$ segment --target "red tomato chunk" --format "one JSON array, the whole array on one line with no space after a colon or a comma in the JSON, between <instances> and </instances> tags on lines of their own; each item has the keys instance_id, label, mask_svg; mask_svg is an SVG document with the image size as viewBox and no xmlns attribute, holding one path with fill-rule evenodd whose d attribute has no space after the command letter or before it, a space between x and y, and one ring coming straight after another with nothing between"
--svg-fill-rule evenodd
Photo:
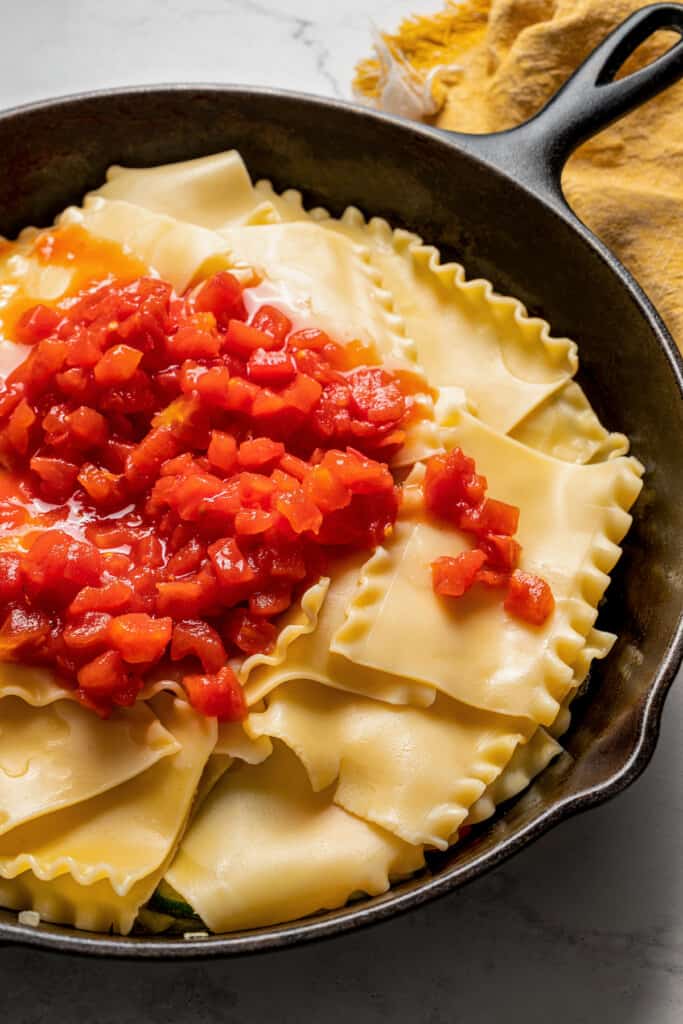
<instances>
[{"instance_id":1,"label":"red tomato chunk","mask_svg":"<svg viewBox=\"0 0 683 1024\"><path fill-rule=\"evenodd\" d=\"M487 480L477 473L475 462L456 447L447 454L434 455L428 462L423 487L426 507L430 512L466 533L473 535L476 547L455 557L443 556L431 563L433 589L441 597L458 598L476 584L502 592L504 607L510 614L535 626L542 625L554 610L555 602L549 585L539 577L516 569L523 549L513 536L519 525L519 509L509 504L486 496Z\"/></svg>"},{"instance_id":2,"label":"red tomato chunk","mask_svg":"<svg viewBox=\"0 0 683 1024\"><path fill-rule=\"evenodd\" d=\"M0 387L0 460L13 486L0 486L0 529L22 528L17 551L0 552L0 659L50 666L83 703L103 716L135 701L152 666L163 672L173 661L195 709L223 720L238 720L246 714L242 690L227 661L274 649L278 618L324 571L333 552L374 548L389 533L398 512L399 494L386 462L403 444L405 422L421 413L414 379L380 368L375 350L357 341L342 346L316 327L297 328L280 308L261 304L249 317L242 285L225 270L180 296L158 278L107 279L54 306L38 305L23 313L15 328L15 340L31 346L29 354ZM514 551L506 549L507 527L497 517L498 559L512 566ZM478 477L472 472L463 485L465 499L477 493Z\"/></svg>"}]
</instances>

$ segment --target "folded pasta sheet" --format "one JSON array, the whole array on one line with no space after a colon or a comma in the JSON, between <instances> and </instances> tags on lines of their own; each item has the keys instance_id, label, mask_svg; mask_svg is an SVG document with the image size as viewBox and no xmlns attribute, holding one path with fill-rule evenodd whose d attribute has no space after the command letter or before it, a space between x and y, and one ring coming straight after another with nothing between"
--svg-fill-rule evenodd
<instances>
[{"instance_id":1,"label":"folded pasta sheet","mask_svg":"<svg viewBox=\"0 0 683 1024\"><path fill-rule=\"evenodd\" d=\"M300 193L292 189L278 196L268 181L259 181L255 189L274 206L281 221L290 222L312 220L324 229L342 234L366 248L385 288L391 293L395 311L403 317L407 331L417 344L418 357L432 383L442 387L456 385L465 389L473 409L488 424L547 454L574 462L598 461L628 451L628 439L622 434L608 432L597 417L581 388L570 379L579 367L575 344L567 339L554 338L546 321L528 316L520 301L495 293L487 281L467 279L465 269L457 263L442 264L437 250L409 231L393 229L383 218L366 219L358 209L348 208L339 220L320 207L306 212Z\"/></svg>"},{"instance_id":2,"label":"folded pasta sheet","mask_svg":"<svg viewBox=\"0 0 683 1024\"><path fill-rule=\"evenodd\" d=\"M332 639L344 621L357 589L361 570L366 560L362 552L337 563L333 581L325 581L324 591L320 584L306 592L300 603L287 613L281 626L278 644L273 654L256 654L244 662L241 673L247 699L250 704L257 702L285 681L299 679L314 680L329 686L362 694L391 703L406 703L425 706L434 701L435 688L399 676L365 667L333 652L331 648Z\"/></svg>"},{"instance_id":3,"label":"folded pasta sheet","mask_svg":"<svg viewBox=\"0 0 683 1024\"><path fill-rule=\"evenodd\" d=\"M61 215L57 222L58 226L65 227L80 226L98 238L103 238L117 243L174 286L177 290L182 291L209 269L215 271L229 267L232 262L226 241L218 234L201 227L150 211L124 201L94 197L87 200L83 208L70 208Z\"/></svg>"},{"instance_id":4,"label":"folded pasta sheet","mask_svg":"<svg viewBox=\"0 0 683 1024\"><path fill-rule=\"evenodd\" d=\"M640 493L642 467L633 459L624 457L593 465L575 465L552 459L500 435L464 412L449 434L448 444L460 446L475 459L497 497L521 508L519 538L523 546L521 569L542 575L552 586L557 608L543 626L530 626L508 615L494 592L472 590L456 603L434 598L428 566L437 557L469 548L467 536L427 516L420 500L410 501L390 543L376 551L362 571L361 581L345 620L332 638L331 651L356 663L433 686L463 702L501 713L528 716L540 724L551 725L572 685L572 665L583 646L621 550L618 546L632 521L627 511Z\"/></svg>"},{"instance_id":5,"label":"folded pasta sheet","mask_svg":"<svg viewBox=\"0 0 683 1024\"><path fill-rule=\"evenodd\" d=\"M334 801L347 810L381 826L409 842L442 848L466 817L469 809L506 766L518 744L526 742L534 728L529 719L514 719L470 708L441 695L429 709L399 707L330 689L317 683L300 681L281 685L270 697L265 713L251 715L249 728L255 736L267 735L284 741L303 762L316 793L334 784Z\"/></svg>"},{"instance_id":6,"label":"folded pasta sheet","mask_svg":"<svg viewBox=\"0 0 683 1024\"><path fill-rule=\"evenodd\" d=\"M314 793L301 762L283 744L277 744L272 756L260 765L232 768L213 789L186 833L181 849L165 877L214 931L256 927L305 916L315 911L342 906L353 893L379 894L389 888L390 881L416 871L423 862L422 850L334 805L328 792Z\"/></svg>"},{"instance_id":7,"label":"folded pasta sheet","mask_svg":"<svg viewBox=\"0 0 683 1024\"><path fill-rule=\"evenodd\" d=\"M143 704L116 711L106 722L71 700L59 700L41 707L34 707L17 696L0 698L0 836L26 822L93 798L141 774L157 762L178 752L179 744L148 707Z\"/></svg>"},{"instance_id":8,"label":"folded pasta sheet","mask_svg":"<svg viewBox=\"0 0 683 1024\"><path fill-rule=\"evenodd\" d=\"M106 183L90 195L112 200L122 200L151 211L190 222L211 230L215 230L244 223L267 222L277 216L272 205L255 190L241 156L234 150L182 162L147 168L129 168L114 166L108 170Z\"/></svg>"},{"instance_id":9,"label":"folded pasta sheet","mask_svg":"<svg viewBox=\"0 0 683 1024\"><path fill-rule=\"evenodd\" d=\"M415 361L415 346L404 334L403 322L393 311L391 297L379 287L379 280L370 263L365 249L344 238L320 231L315 224L299 223L225 229L222 234L237 259L264 271L269 280L281 286L288 307L300 321L314 323L342 342L357 340L374 345L388 365L413 365Z\"/></svg>"},{"instance_id":10,"label":"folded pasta sheet","mask_svg":"<svg viewBox=\"0 0 683 1024\"><path fill-rule=\"evenodd\" d=\"M68 807L19 826L0 837L0 877L11 879L28 870L44 882L67 874L86 889L105 878L118 896L126 896L138 882L148 877L163 864L176 843L188 814L206 761L214 747L216 738L216 721L199 715L186 703L166 696L158 696L153 705L163 726L176 739L179 749L132 779L74 807Z\"/></svg>"}]
</instances>

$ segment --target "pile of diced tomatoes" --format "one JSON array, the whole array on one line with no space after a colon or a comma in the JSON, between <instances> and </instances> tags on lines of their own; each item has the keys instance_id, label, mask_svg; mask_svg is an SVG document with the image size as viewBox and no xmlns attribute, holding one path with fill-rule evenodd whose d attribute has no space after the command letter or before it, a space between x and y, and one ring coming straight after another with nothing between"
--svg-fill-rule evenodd
<instances>
[{"instance_id":1,"label":"pile of diced tomatoes","mask_svg":"<svg viewBox=\"0 0 683 1024\"><path fill-rule=\"evenodd\" d=\"M476 546L455 556L443 556L432 562L432 578L434 591L441 596L460 598L476 584L498 589L504 594L504 607L511 614L535 626L540 626L548 619L555 606L553 594L547 582L534 574L521 571L517 568L522 548L514 536L519 524L519 509L515 506L486 496L487 480L476 472L475 461L456 448L446 454L436 454L428 461L424 483L425 505L431 512L474 538Z\"/></svg>"},{"instance_id":2,"label":"pile of diced tomatoes","mask_svg":"<svg viewBox=\"0 0 683 1024\"><path fill-rule=\"evenodd\" d=\"M278 618L325 570L331 556L349 550L372 549L383 541L397 517L400 494L386 462L403 444L406 426L419 412L419 384L412 375L383 369L372 349L356 341L341 346L318 328L297 329L279 307L258 304L248 317L244 289L230 272L221 272L180 296L164 281L150 277L102 282L52 307L37 305L24 312L15 329L15 340L31 347L28 355L0 388L0 533L14 545L0 544L0 659L52 667L82 702L104 716L135 701L151 668L168 672L171 662L194 707L221 720L240 720L246 712L242 690L228 661L274 648ZM476 583L503 590L507 611L539 626L555 606L546 582L518 570L517 508L486 497L486 481L459 449L429 460L424 487L427 508L477 540L473 550L432 563L436 594L458 598Z\"/></svg>"},{"instance_id":3,"label":"pile of diced tomatoes","mask_svg":"<svg viewBox=\"0 0 683 1024\"><path fill-rule=\"evenodd\" d=\"M107 281L53 307L37 305L19 319L14 338L32 349L0 389L0 460L8 468L0 487L0 529L18 545L0 547L0 659L51 666L83 702L104 716L136 700L148 670L173 662L194 707L211 716L234 721L245 715L243 693L227 660L273 649L277 618L322 573L331 554L349 549L371 549L383 540L398 514L399 493L386 462L403 444L405 424L415 412L410 377L382 369L372 351L359 343L340 345L316 328L296 329L280 308L262 304L248 318L244 290L233 275L222 271L180 297L162 280Z\"/></svg>"}]
</instances>

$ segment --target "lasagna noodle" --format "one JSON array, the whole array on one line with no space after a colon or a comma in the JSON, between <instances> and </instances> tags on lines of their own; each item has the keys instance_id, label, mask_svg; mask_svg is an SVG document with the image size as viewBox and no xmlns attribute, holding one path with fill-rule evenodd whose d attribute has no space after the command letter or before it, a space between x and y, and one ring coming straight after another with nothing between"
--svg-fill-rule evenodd
<instances>
[{"instance_id":1,"label":"lasagna noodle","mask_svg":"<svg viewBox=\"0 0 683 1024\"><path fill-rule=\"evenodd\" d=\"M574 381L568 381L549 398L535 409L511 431L510 436L527 446L562 460L577 463L598 462L628 453L629 441L622 433L609 433L601 423L591 406L582 388Z\"/></svg>"},{"instance_id":2,"label":"lasagna noodle","mask_svg":"<svg viewBox=\"0 0 683 1024\"><path fill-rule=\"evenodd\" d=\"M571 689L564 699L557 717L548 730L539 728L528 743L517 747L509 763L501 774L492 783L472 807L465 824L470 825L484 820L493 814L497 805L519 794L563 749L556 740L568 730L570 722L569 705L584 683L594 659L603 659L610 651L616 639L615 635L592 628L575 662Z\"/></svg>"},{"instance_id":3,"label":"lasagna noodle","mask_svg":"<svg viewBox=\"0 0 683 1024\"><path fill-rule=\"evenodd\" d=\"M482 822L493 815L498 805L522 792L541 771L549 764L551 760L562 752L562 746L542 728L538 728L528 743L517 747L504 771L493 781L479 798L471 807L464 824L469 826Z\"/></svg>"},{"instance_id":4,"label":"lasagna noodle","mask_svg":"<svg viewBox=\"0 0 683 1024\"><path fill-rule=\"evenodd\" d=\"M105 878L89 885L80 884L68 873L47 881L42 880L29 870L12 879L0 878L0 905L18 911L30 909L38 912L43 920L54 923L73 926L87 931L117 933L125 936L133 929L140 908L151 898L172 858L168 857L158 870L136 882L126 894L120 896Z\"/></svg>"},{"instance_id":5,"label":"lasagna noodle","mask_svg":"<svg viewBox=\"0 0 683 1024\"><path fill-rule=\"evenodd\" d=\"M243 722L218 722L218 735L214 751L215 756L225 756L231 760L240 760L248 764L256 765L267 759L272 752L272 744L266 735L257 736L250 728L252 714Z\"/></svg>"},{"instance_id":6,"label":"lasagna noodle","mask_svg":"<svg viewBox=\"0 0 683 1024\"><path fill-rule=\"evenodd\" d=\"M189 828L166 878L214 932L263 926L299 918L320 910L343 906L354 893L378 894L386 891L392 880L412 873L423 864L422 848L409 844L334 805L329 792L314 793L300 760L282 744L277 743L271 757L259 766L234 766L216 785Z\"/></svg>"},{"instance_id":7,"label":"lasagna noodle","mask_svg":"<svg viewBox=\"0 0 683 1024\"><path fill-rule=\"evenodd\" d=\"M368 669L332 652L330 646L333 636L342 625L355 593L360 572L368 556L361 552L335 564L333 581L325 581L324 593L320 584L306 592L300 605L295 606L285 615L277 647L272 655L254 655L243 664L241 675L248 704L252 705L288 680L303 679L314 680L327 686L362 694L391 703L427 706L435 699L435 688L374 669Z\"/></svg>"},{"instance_id":8,"label":"lasagna noodle","mask_svg":"<svg viewBox=\"0 0 683 1024\"><path fill-rule=\"evenodd\" d=\"M56 675L44 668L22 665L11 662L0 662L0 698L14 696L35 707L41 707L59 700L77 700L74 691L66 690L57 680Z\"/></svg>"},{"instance_id":9,"label":"lasagna noodle","mask_svg":"<svg viewBox=\"0 0 683 1024\"><path fill-rule=\"evenodd\" d=\"M478 415L488 424L545 453L572 462L598 461L628 452L628 439L622 434L608 432L600 422L581 388L571 379L578 366L576 346L568 340L551 337L548 323L528 316L518 300L496 294L486 281L467 281L464 269L459 264L441 264L437 249L423 244L419 236L400 229L394 230L380 217L367 222L358 209L350 208L337 220L321 207L305 211L300 193L291 189L278 196L266 180L255 184L258 192L272 202L282 222L313 220L326 229L338 232L367 247L372 264L379 270L384 286L392 293L395 309L405 320L406 330L417 344L418 356L431 382L440 386L456 384L465 388Z\"/></svg>"},{"instance_id":10,"label":"lasagna noodle","mask_svg":"<svg viewBox=\"0 0 683 1024\"><path fill-rule=\"evenodd\" d=\"M269 280L282 287L289 309L302 324L308 322L327 331L335 339L341 341L360 340L373 343L386 363L415 368L415 345L406 337L402 319L394 313L391 295L380 287L378 275L370 264L367 249L343 237L322 231L313 223L296 223L225 229L222 234L237 260L264 271Z\"/></svg>"},{"instance_id":11,"label":"lasagna noodle","mask_svg":"<svg viewBox=\"0 0 683 1024\"><path fill-rule=\"evenodd\" d=\"M529 719L513 719L468 707L440 695L429 709L395 706L334 690L312 681L296 681L282 685L270 696L266 712L251 715L249 728L256 737L265 735L282 740L295 752L305 767L315 793L334 785L334 802L346 810L380 826L412 844L446 849L448 840L466 818L469 809L510 760L518 744L527 741L534 728Z\"/></svg>"},{"instance_id":12,"label":"lasagna noodle","mask_svg":"<svg viewBox=\"0 0 683 1024\"><path fill-rule=\"evenodd\" d=\"M521 569L540 575L551 584L557 608L543 626L534 627L507 614L499 593L478 586L456 601L438 598L432 590L429 564L440 555L454 555L470 546L469 537L426 516L417 473L390 543L377 550L365 566L345 620L332 639L331 650L357 664L433 686L466 703L503 714L526 716L543 725L551 725L572 685L572 667L597 616L597 607L609 582L609 573L620 556L619 544L632 521L627 511L640 491L642 467L633 459L621 457L595 465L574 465L549 458L491 430L463 412L459 424L448 431L447 445L458 445L476 460L479 471L487 476L490 494L522 508L518 536L523 548Z\"/></svg>"},{"instance_id":13,"label":"lasagna noodle","mask_svg":"<svg viewBox=\"0 0 683 1024\"><path fill-rule=\"evenodd\" d=\"M111 200L119 200L215 231L232 225L262 223L277 219L273 205L255 190L241 156L235 149L206 157L148 168L127 168L115 165L108 169L106 183L90 195Z\"/></svg>"},{"instance_id":14,"label":"lasagna noodle","mask_svg":"<svg viewBox=\"0 0 683 1024\"><path fill-rule=\"evenodd\" d=\"M236 269L225 239L217 233L143 208L124 201L91 197L82 208L69 208L57 220L57 226L80 225L94 236L114 241L136 257L182 293L194 280L222 269Z\"/></svg>"},{"instance_id":15,"label":"lasagna noodle","mask_svg":"<svg viewBox=\"0 0 683 1024\"><path fill-rule=\"evenodd\" d=\"M180 746L147 706L140 704L127 709L117 709L106 722L74 701L60 700L37 708L15 696L0 698L0 836L24 823L67 807L82 803L139 775L164 758L176 753Z\"/></svg>"},{"instance_id":16,"label":"lasagna noodle","mask_svg":"<svg viewBox=\"0 0 683 1024\"><path fill-rule=\"evenodd\" d=\"M188 704L161 694L153 703L161 722L177 741L180 749L132 779L90 800L29 822L0 837L0 877L13 878L28 870L44 882L66 874L85 888L105 878L118 896L125 897L138 882L155 872L165 861L175 844L189 812L203 769L216 741L216 722L194 712Z\"/></svg>"},{"instance_id":17,"label":"lasagna noodle","mask_svg":"<svg viewBox=\"0 0 683 1024\"><path fill-rule=\"evenodd\" d=\"M313 220L321 227L365 246L385 288L391 293L396 312L402 317L408 335L415 341L419 360L432 385L463 387L481 419L503 433L510 430L538 405L560 388L577 370L576 344L566 339L552 338L547 322L529 317L520 301L496 294L489 282L480 279L468 281L463 267L456 263L441 264L438 249L423 244L419 236L401 229L393 230L387 222L377 217L367 222L360 211L350 206L339 220L332 217L322 207L306 213L299 193L292 190L277 198L268 182L257 182L256 189L274 204L282 220L295 221Z\"/></svg>"}]
</instances>

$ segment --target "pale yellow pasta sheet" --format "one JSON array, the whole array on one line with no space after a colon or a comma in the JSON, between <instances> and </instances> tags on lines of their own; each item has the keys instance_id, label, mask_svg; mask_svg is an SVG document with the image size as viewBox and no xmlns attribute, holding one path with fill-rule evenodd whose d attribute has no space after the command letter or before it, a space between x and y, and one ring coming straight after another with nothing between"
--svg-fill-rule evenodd
<instances>
[{"instance_id":1,"label":"pale yellow pasta sheet","mask_svg":"<svg viewBox=\"0 0 683 1024\"><path fill-rule=\"evenodd\" d=\"M132 779L75 807L68 807L17 827L0 838L0 877L13 878L28 870L45 882L67 873L84 887L106 878L116 895L125 896L140 881L150 875L163 864L174 846L187 818L203 769L216 741L216 721L199 715L185 702L163 695L155 699L154 708L164 727L176 738L180 749Z\"/></svg>"},{"instance_id":2,"label":"pale yellow pasta sheet","mask_svg":"<svg viewBox=\"0 0 683 1024\"><path fill-rule=\"evenodd\" d=\"M108 169L106 183L89 195L112 200L119 200L215 231L233 225L263 222L278 218L272 204L255 190L241 156L235 149L205 157L148 168L132 168L113 166Z\"/></svg>"},{"instance_id":3,"label":"pale yellow pasta sheet","mask_svg":"<svg viewBox=\"0 0 683 1024\"><path fill-rule=\"evenodd\" d=\"M88 800L139 775L160 760L177 752L180 746L170 732L165 729L149 707L142 704L126 709L116 710L106 722L73 701L59 700L41 707L35 707L16 696L0 698L0 836L30 820Z\"/></svg>"},{"instance_id":4,"label":"pale yellow pasta sheet","mask_svg":"<svg viewBox=\"0 0 683 1024\"><path fill-rule=\"evenodd\" d=\"M154 212L121 200L109 200L94 196L81 208L70 207L57 220L57 226L79 225L96 237L116 242L126 251L139 259L163 279L168 281L181 293L194 281L212 272L231 267L234 262L225 239L220 235L207 229Z\"/></svg>"},{"instance_id":5,"label":"pale yellow pasta sheet","mask_svg":"<svg viewBox=\"0 0 683 1024\"><path fill-rule=\"evenodd\" d=\"M251 928L295 919L317 911L342 906L353 893L379 894L387 890L392 880L412 873L424 863L421 848L409 844L334 805L328 792L314 793L302 764L283 744L276 744L273 755L259 766L234 766L215 786L186 833L178 853L165 877L214 932Z\"/></svg>"},{"instance_id":6,"label":"pale yellow pasta sheet","mask_svg":"<svg viewBox=\"0 0 683 1024\"><path fill-rule=\"evenodd\" d=\"M523 546L521 569L538 574L550 583L556 600L556 610L542 627L531 626L506 613L498 592L477 587L456 601L438 598L432 590L429 564L440 555L454 555L472 545L467 536L429 517L424 510L418 476L404 503L402 516L389 543L376 551L361 573L361 584L343 623L332 639L331 650L355 663L431 685L465 703L501 713L527 716L544 725L552 724L572 683L572 666L584 644L620 552L618 545L632 521L627 511L639 493L641 468L635 460L621 457L596 465L575 465L551 459L497 433L463 412L449 435L448 444L459 445L476 460L479 471L487 477L491 496L521 507L518 537Z\"/></svg>"},{"instance_id":7,"label":"pale yellow pasta sheet","mask_svg":"<svg viewBox=\"0 0 683 1024\"><path fill-rule=\"evenodd\" d=\"M282 740L297 754L307 771L313 789L318 792L334 784L334 801L345 809L384 828L410 843L446 848L449 838L466 818L470 807L499 775L519 745L527 740L535 728L529 719L515 719L471 708L440 695L430 708L400 707L338 691L309 680L285 683L270 695L266 712L250 716L249 730L256 736L266 735Z\"/></svg>"},{"instance_id":8,"label":"pale yellow pasta sheet","mask_svg":"<svg viewBox=\"0 0 683 1024\"><path fill-rule=\"evenodd\" d=\"M294 606L285 616L275 651L269 655L255 655L244 662L240 675L248 702L251 706L287 680L304 679L314 680L328 686L359 693L391 703L408 703L425 706L434 700L435 688L373 669L368 669L330 651L332 638L343 623L353 600L361 570L368 556L361 552L335 564L333 581L325 580L307 591L300 604Z\"/></svg>"}]
</instances>

